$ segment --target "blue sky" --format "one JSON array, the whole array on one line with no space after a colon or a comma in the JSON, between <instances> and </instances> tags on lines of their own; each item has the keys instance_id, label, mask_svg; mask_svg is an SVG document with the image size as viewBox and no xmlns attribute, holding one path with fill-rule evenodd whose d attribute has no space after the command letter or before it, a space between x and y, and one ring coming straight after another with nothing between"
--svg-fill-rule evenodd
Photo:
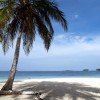
<instances>
[{"instance_id":1,"label":"blue sky","mask_svg":"<svg viewBox=\"0 0 100 100\"><path fill-rule=\"evenodd\" d=\"M66 32L64 32L60 25L54 22L53 25L55 30L55 34L53 42L50 49L48 53L46 51L40 38L37 35L33 48L31 52L28 56L26 56L23 50L23 48L21 48L19 62L18 66L18 70L32 70L30 71L39 70L81 70L85 68L89 68L91 70L95 70L96 68L100 68L100 0L55 0L58 2L59 6L65 14L66 18L68 22L68 31ZM11 66L14 52L14 47L10 49L6 55L3 54L1 47L0 48L0 52L1 50L0 57L0 70L9 70Z\"/></svg>"}]
</instances>

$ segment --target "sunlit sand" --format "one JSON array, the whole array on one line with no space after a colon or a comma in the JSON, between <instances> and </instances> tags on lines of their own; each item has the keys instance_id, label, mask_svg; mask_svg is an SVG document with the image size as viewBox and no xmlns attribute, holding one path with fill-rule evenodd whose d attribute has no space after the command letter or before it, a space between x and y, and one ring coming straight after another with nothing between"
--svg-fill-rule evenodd
<instances>
[{"instance_id":1,"label":"sunlit sand","mask_svg":"<svg viewBox=\"0 0 100 100\"><path fill-rule=\"evenodd\" d=\"M100 78L49 78L51 79L47 78L49 79L32 79L24 80L21 82L14 82L14 86L13 89L22 91L26 92L35 91L33 92L37 91L41 91L42 95L40 97L45 100L100 100ZM3 96L0 97L0 100L39 100L35 97L37 96L31 95L26 95L25 94L21 95ZM1 86L5 83L0 83L0 87L3 87Z\"/></svg>"}]
</instances>

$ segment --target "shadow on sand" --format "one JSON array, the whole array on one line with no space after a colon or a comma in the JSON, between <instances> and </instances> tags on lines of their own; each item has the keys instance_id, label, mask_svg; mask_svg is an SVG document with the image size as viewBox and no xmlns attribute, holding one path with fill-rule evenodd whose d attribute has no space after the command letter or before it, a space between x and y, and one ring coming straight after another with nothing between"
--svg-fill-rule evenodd
<instances>
[{"instance_id":1,"label":"shadow on sand","mask_svg":"<svg viewBox=\"0 0 100 100\"><path fill-rule=\"evenodd\" d=\"M41 95L42 96L40 97L44 99L40 99L42 100L100 100L100 88L95 88L88 86L80 84L76 84L78 83L74 84L65 83L49 82L42 82L38 83L31 83L23 84L19 87L16 87L17 90L26 91L42 91L43 94ZM23 97L21 96L14 95L10 98L14 98L10 100L37 100L35 98L35 96L31 95L30 95L26 97L25 98L25 95L23 99L20 99Z\"/></svg>"}]
</instances>

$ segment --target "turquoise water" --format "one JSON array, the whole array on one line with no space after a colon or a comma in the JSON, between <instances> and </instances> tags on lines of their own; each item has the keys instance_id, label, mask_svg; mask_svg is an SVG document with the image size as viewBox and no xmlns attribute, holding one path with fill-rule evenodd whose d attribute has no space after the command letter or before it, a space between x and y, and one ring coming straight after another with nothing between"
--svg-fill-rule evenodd
<instances>
[{"instance_id":1,"label":"turquoise water","mask_svg":"<svg viewBox=\"0 0 100 100\"><path fill-rule=\"evenodd\" d=\"M25 79L40 78L76 78L80 77L91 78L100 78L100 72L98 71L41 71L43 72L39 71L21 71L17 72L16 76L15 81L19 81ZM0 81L4 81L7 80L9 73L8 71L0 71Z\"/></svg>"}]
</instances>

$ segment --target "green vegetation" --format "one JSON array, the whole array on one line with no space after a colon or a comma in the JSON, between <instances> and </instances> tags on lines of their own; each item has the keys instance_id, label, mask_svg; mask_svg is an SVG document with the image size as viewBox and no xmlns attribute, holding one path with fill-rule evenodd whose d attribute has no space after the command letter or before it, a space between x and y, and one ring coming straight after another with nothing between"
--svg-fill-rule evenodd
<instances>
[{"instance_id":1,"label":"green vegetation","mask_svg":"<svg viewBox=\"0 0 100 100\"><path fill-rule=\"evenodd\" d=\"M2 46L3 44L3 50L5 54L7 50L8 50L10 46L14 41L15 38L17 38L16 46L15 51L13 62L10 73L9 77L6 83L1 90L4 91L12 90L12 87L16 72L17 68L18 61L20 49L21 39L23 39L23 47L26 54L30 54L29 53L32 47L33 43L34 42L36 33L38 33L42 39L46 49L47 50L49 49L52 39L53 41L53 37L54 31L52 26L51 19L52 19L61 24L61 26L65 29L63 30L67 30L67 23L64 17L64 15L62 11L60 10L55 2L50 0L6 0L5 5L4 3L2 7L0 10L0 30L1 28L4 32L3 33L4 36Z\"/></svg>"}]
</instances>

